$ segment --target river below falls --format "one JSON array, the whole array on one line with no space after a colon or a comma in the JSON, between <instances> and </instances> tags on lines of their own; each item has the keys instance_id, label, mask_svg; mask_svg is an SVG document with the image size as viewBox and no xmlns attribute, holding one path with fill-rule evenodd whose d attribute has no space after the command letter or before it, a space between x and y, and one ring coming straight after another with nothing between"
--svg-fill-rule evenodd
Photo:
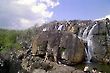
<instances>
[{"instance_id":1,"label":"river below falls","mask_svg":"<svg viewBox=\"0 0 110 73\"><path fill-rule=\"evenodd\" d=\"M103 73L110 73L110 65L98 63L81 63L83 64L79 64L76 66L75 67L79 69L83 70L85 66L89 66L89 67L90 72L93 68L97 68L98 73L99 71L103 71Z\"/></svg>"}]
</instances>

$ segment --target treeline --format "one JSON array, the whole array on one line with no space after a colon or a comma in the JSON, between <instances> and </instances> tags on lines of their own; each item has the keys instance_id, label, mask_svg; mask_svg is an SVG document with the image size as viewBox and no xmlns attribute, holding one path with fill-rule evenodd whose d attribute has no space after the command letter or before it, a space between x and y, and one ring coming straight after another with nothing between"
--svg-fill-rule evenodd
<instances>
[{"instance_id":1,"label":"treeline","mask_svg":"<svg viewBox=\"0 0 110 73\"><path fill-rule=\"evenodd\" d=\"M0 51L6 51L8 49L16 48L20 48L20 45L18 44L16 38L17 40L17 37L20 33L20 31L12 30L0 29Z\"/></svg>"},{"instance_id":2,"label":"treeline","mask_svg":"<svg viewBox=\"0 0 110 73\"><path fill-rule=\"evenodd\" d=\"M22 48L24 46L23 43L23 42L27 41L25 42L28 42L28 44L31 44L32 35L33 37L36 33L36 32L35 28L31 28L33 29L21 30L12 30L4 29L0 29L0 52L3 52L8 50L9 49L14 49L12 48L18 49ZM21 44L20 45L20 43L21 43Z\"/></svg>"}]
</instances>

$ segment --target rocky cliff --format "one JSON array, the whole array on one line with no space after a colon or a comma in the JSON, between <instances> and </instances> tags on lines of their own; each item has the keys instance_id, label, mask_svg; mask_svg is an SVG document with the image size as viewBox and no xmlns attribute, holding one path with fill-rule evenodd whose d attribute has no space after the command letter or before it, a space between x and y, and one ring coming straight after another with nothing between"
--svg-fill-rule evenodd
<instances>
[{"instance_id":1,"label":"rocky cliff","mask_svg":"<svg viewBox=\"0 0 110 73\"><path fill-rule=\"evenodd\" d=\"M44 31L46 32L42 32L39 34L34 38L33 39L32 53L38 55L44 55L45 57L46 52L48 55L48 53L52 54L50 53L54 54L50 56L53 56L55 60L57 58L58 58L59 56L60 60L57 61L62 61L61 59L62 59L68 62L67 63L71 62L69 63L74 63L74 64L82 62L84 59L84 45L82 41L78 38L78 36L69 32L55 31Z\"/></svg>"},{"instance_id":2,"label":"rocky cliff","mask_svg":"<svg viewBox=\"0 0 110 73\"><path fill-rule=\"evenodd\" d=\"M72 46L75 45L74 48L76 47L78 51L78 47L81 47L81 45L79 45L77 46L75 42L71 42L74 41L78 40L82 41L85 46L81 48L80 52L81 54L81 50L84 50L85 47L90 53L89 55L91 61L92 60L96 60L101 62L110 63L110 50L109 52L110 48L110 22L108 18L107 19L96 21L86 20L82 21L84 20L77 20L63 21L59 21L61 22L57 21L51 22L42 26L38 28L40 33L40 37L47 40L48 38L52 38L52 40L55 40L56 38L57 44L57 45L64 45L61 47L68 49L65 53L66 53L66 56L64 57L68 56L66 52L69 51L71 51L69 50L74 47ZM54 34L51 36L49 36L47 35L51 35L50 33L46 34L44 34L48 32L61 32L60 35L61 35L59 39L58 34ZM85 50L85 55L84 53L83 55L84 52L82 51L83 53L82 52L81 56L87 56L86 53L87 54ZM72 35L76 36L78 38L73 39L71 38L75 38ZM51 41L52 45L53 44L56 43ZM33 47L32 49L38 49L34 47ZM79 52L76 51L75 53L79 53ZM41 43L41 41L43 40L39 39ZM48 36L48 37L46 39L46 36ZM36 43L40 43L38 42L36 41ZM75 51L75 49L72 49L73 50ZM37 44L35 45L34 43L35 47ZM68 61L70 59L69 57ZM66 33L68 32L69 34ZM59 47L61 46L57 46ZM42 32L44 33L41 33ZM44 35L41 35L42 34ZM36 37L37 39L37 36ZM45 48L46 50L46 47Z\"/></svg>"},{"instance_id":3,"label":"rocky cliff","mask_svg":"<svg viewBox=\"0 0 110 73\"><path fill-rule=\"evenodd\" d=\"M24 73L67 73L82 73L84 72L76 69L76 68L68 66L66 65L77 65L77 64L85 61L89 61L94 62L94 61L107 63L108 65L110 62L110 21L109 19L105 19L103 20L96 21L86 20L79 20L61 21L52 21L54 22L47 23L42 26L38 27L34 27L28 30L27 33L21 36L21 35L18 36L16 40L22 45L22 49L12 49L7 52L3 54L0 54L0 73Z\"/></svg>"}]
</instances>

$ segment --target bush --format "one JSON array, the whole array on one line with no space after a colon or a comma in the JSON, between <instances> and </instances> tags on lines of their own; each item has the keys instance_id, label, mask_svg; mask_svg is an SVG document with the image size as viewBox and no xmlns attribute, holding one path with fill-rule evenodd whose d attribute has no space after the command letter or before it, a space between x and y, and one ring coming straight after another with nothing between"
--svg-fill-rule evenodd
<instances>
[{"instance_id":1,"label":"bush","mask_svg":"<svg viewBox=\"0 0 110 73\"><path fill-rule=\"evenodd\" d=\"M0 51L14 48L20 48L20 45L17 43L16 38L19 34L19 31L11 30L0 29Z\"/></svg>"}]
</instances>

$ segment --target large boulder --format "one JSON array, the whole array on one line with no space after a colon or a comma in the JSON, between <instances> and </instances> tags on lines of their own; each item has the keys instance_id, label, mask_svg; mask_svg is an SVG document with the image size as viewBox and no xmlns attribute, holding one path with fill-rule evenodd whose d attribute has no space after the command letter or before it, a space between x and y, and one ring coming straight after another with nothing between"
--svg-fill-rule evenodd
<instances>
[{"instance_id":1,"label":"large boulder","mask_svg":"<svg viewBox=\"0 0 110 73\"><path fill-rule=\"evenodd\" d=\"M53 48L57 46L57 48L60 43L60 38L61 34L59 30L59 32L57 31L45 31L47 32L42 32L38 34L33 38L32 47L32 53L38 55L42 55L40 54L45 55L47 48L48 47L50 46L50 48Z\"/></svg>"},{"instance_id":2,"label":"large boulder","mask_svg":"<svg viewBox=\"0 0 110 73\"><path fill-rule=\"evenodd\" d=\"M36 36L33 40L33 42L32 53L36 55L40 55L41 53L38 52L41 51L42 51L44 56L45 56L46 52L48 52L53 53L53 57L57 56L55 57L59 58L58 57L62 59L67 61L67 62L75 64L78 63L82 62L84 58L84 46L81 40L75 35L69 32L55 31L45 31L47 32L42 32Z\"/></svg>"},{"instance_id":3,"label":"large boulder","mask_svg":"<svg viewBox=\"0 0 110 73\"><path fill-rule=\"evenodd\" d=\"M68 61L66 62L71 64L72 62L73 64L82 62L82 61L84 58L84 45L82 41L82 40L79 39L78 36L67 32L68 33L62 34L60 45L61 50L60 48L61 52L61 57L62 59Z\"/></svg>"}]
</instances>

